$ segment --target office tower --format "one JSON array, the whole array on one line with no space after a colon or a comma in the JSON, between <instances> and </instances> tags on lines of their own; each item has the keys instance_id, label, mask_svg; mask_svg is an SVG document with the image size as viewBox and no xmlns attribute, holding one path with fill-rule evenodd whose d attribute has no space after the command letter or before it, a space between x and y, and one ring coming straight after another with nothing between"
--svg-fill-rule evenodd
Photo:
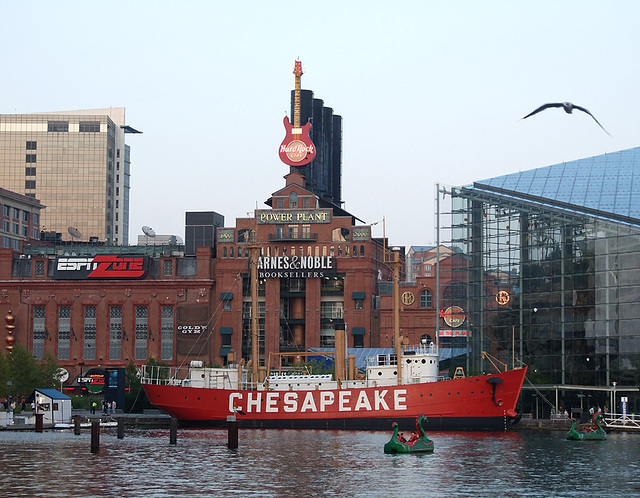
<instances>
[{"instance_id":1,"label":"office tower","mask_svg":"<svg viewBox=\"0 0 640 498\"><path fill-rule=\"evenodd\" d=\"M130 148L125 142L125 133L141 133L125 125L125 108L109 108L45 113L0 115L0 184L4 188L38 199L45 205L40 222L43 238L55 242L74 240L93 240L115 245L127 245L129 237Z\"/></svg>"}]
</instances>

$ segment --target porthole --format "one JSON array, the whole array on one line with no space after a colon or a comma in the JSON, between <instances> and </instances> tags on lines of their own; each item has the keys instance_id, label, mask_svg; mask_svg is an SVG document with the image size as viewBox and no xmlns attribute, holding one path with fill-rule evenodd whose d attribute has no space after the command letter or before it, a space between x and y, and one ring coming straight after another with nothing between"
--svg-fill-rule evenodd
<instances>
[{"instance_id":1,"label":"porthole","mask_svg":"<svg viewBox=\"0 0 640 498\"><path fill-rule=\"evenodd\" d=\"M422 363L425 364L426 362L426 360L424 359L422 359Z\"/></svg>"}]
</instances>

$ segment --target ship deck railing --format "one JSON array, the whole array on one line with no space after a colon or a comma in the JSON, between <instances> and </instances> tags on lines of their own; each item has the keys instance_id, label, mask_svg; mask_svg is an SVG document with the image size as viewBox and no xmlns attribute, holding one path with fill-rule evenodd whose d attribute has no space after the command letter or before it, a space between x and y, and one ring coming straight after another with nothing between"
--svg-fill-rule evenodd
<instances>
[{"instance_id":1,"label":"ship deck railing","mask_svg":"<svg viewBox=\"0 0 640 498\"><path fill-rule=\"evenodd\" d=\"M636 414L605 413L604 414L604 419L607 428L616 429L623 429L627 430L640 431L640 415Z\"/></svg>"},{"instance_id":2,"label":"ship deck railing","mask_svg":"<svg viewBox=\"0 0 640 498\"><path fill-rule=\"evenodd\" d=\"M183 381L188 378L189 367L175 367L152 365L143 365L142 367L140 380L142 384L165 385L182 385Z\"/></svg>"},{"instance_id":3,"label":"ship deck railing","mask_svg":"<svg viewBox=\"0 0 640 498\"><path fill-rule=\"evenodd\" d=\"M396 353L390 353L388 354L379 354L372 356L366 358L366 365L369 367L397 365L397 357ZM437 355L439 354L438 349L432 342L430 344L412 347L404 347L402 354L403 356L428 354Z\"/></svg>"}]
</instances>

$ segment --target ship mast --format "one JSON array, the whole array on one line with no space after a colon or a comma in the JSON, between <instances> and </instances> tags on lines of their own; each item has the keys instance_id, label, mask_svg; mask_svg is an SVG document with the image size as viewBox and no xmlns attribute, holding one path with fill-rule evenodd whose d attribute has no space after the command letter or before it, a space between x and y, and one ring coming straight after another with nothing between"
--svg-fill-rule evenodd
<instances>
[{"instance_id":1,"label":"ship mast","mask_svg":"<svg viewBox=\"0 0 640 498\"><path fill-rule=\"evenodd\" d=\"M250 260L251 301L252 341L252 369L253 383L257 388L258 376L259 352L259 333L258 290L259 285L258 274L258 269L260 248L256 240L256 231L252 230L249 236L249 245L248 245Z\"/></svg>"},{"instance_id":2,"label":"ship mast","mask_svg":"<svg viewBox=\"0 0 640 498\"><path fill-rule=\"evenodd\" d=\"M398 385L402 385L401 343L403 338L400 336L399 303L400 298L399 293L400 265L399 249L395 247L390 253L389 264L393 271L393 284L394 336L394 347L397 360L397 381Z\"/></svg>"}]
</instances>

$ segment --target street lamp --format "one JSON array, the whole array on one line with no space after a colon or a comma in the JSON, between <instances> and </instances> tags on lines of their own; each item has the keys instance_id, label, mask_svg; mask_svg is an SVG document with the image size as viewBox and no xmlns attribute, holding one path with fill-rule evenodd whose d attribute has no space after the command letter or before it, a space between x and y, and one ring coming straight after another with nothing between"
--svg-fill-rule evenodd
<instances>
[{"instance_id":1,"label":"street lamp","mask_svg":"<svg viewBox=\"0 0 640 498\"><path fill-rule=\"evenodd\" d=\"M617 412L616 403L616 390L617 382L612 382L613 387L612 396L613 396L611 405L610 410L611 412L615 414Z\"/></svg>"}]
</instances>

